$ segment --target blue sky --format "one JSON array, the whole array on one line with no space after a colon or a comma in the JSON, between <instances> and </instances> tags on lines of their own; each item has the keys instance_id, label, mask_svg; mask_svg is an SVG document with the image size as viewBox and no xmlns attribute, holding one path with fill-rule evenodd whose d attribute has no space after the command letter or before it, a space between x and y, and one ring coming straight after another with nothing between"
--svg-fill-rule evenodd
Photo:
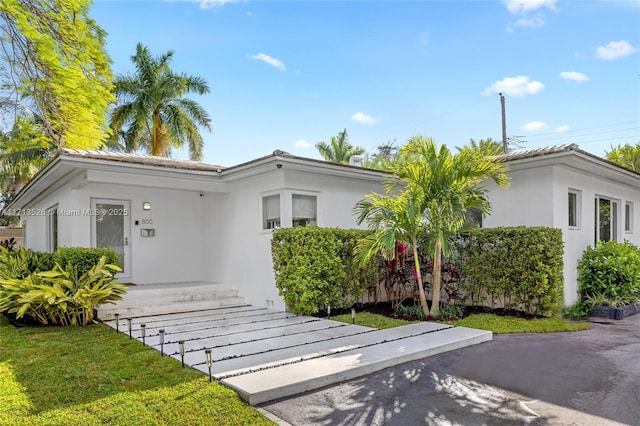
<instances>
[{"instance_id":1,"label":"blue sky","mask_svg":"<svg viewBox=\"0 0 640 426\"><path fill-rule=\"evenodd\" d=\"M138 42L148 46L155 55L174 49L173 70L204 77L213 89L207 96L193 96L212 116L213 132L204 131L206 162L228 166L253 159L281 149L296 155L319 158L314 145L347 128L350 142L373 152L378 145L394 140L399 145L416 134L434 137L437 142L452 147L488 137L501 141L500 91L506 96L507 135L525 141L526 149L572 142L599 156L614 145L640 142L640 1L572 1L548 0L480 1L124 1L96 0L91 10L91 15L108 34L107 50L112 59L114 74L132 72L131 57ZM175 158L187 158L186 152L175 151Z\"/></svg>"}]
</instances>

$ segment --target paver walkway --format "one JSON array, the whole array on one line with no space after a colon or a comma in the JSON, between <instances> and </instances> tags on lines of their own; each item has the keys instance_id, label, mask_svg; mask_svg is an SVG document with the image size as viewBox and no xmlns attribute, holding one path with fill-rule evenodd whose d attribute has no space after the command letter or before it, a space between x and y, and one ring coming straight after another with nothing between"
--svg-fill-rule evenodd
<instances>
[{"instance_id":1,"label":"paver walkway","mask_svg":"<svg viewBox=\"0 0 640 426\"><path fill-rule=\"evenodd\" d=\"M130 336L181 361L179 341L184 341L184 364L208 374L205 349L210 349L212 354L211 375L222 383L236 390L242 398L253 405L304 392L365 375L401 363L491 340L493 335L489 332L428 322L423 322L386 330L380 330L313 317L297 316L290 313L251 306L240 306L199 311L132 318ZM121 332L129 334L127 318L104 322ZM160 341L160 330L164 330L164 345Z\"/></svg>"}]
</instances>

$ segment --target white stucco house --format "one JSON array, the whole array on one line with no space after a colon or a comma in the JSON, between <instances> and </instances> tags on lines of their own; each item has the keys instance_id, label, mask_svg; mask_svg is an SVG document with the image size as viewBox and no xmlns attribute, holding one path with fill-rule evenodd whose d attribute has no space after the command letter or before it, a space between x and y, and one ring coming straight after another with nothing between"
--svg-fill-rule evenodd
<instances>
[{"instance_id":1,"label":"white stucco house","mask_svg":"<svg viewBox=\"0 0 640 426\"><path fill-rule=\"evenodd\" d=\"M124 256L124 269L119 281L136 284L135 289L190 288L195 292L205 292L205 285L232 290L250 304L285 310L284 303L275 286L270 253L270 238L273 228L308 224L326 227L356 227L352 208L367 192L382 192L383 172L294 156L280 151L253 161L228 168L200 163L137 155L98 151L81 151L61 149L16 197L7 210L19 213L25 225L25 247L49 252L58 246L113 247ZM522 225L555 227L562 229L565 246L565 304L571 304L577 300L576 264L584 249L599 239L627 240L640 245L637 225L640 221L636 207L640 202L640 175L581 150L575 144L553 148L524 151L504 156L510 166L511 186L508 190L489 189L493 212L482 221L485 227ZM183 295L183 299L202 301L197 294Z\"/></svg>"}]
</instances>

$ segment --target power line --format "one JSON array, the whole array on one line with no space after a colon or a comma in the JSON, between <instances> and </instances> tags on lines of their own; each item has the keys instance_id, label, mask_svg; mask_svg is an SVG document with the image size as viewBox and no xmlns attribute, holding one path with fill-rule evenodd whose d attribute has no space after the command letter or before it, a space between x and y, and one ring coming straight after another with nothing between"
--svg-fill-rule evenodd
<instances>
[{"instance_id":1,"label":"power line","mask_svg":"<svg viewBox=\"0 0 640 426\"><path fill-rule=\"evenodd\" d=\"M591 127L587 128L579 129L571 129L563 133L576 132L583 132L589 130L605 128L632 124L639 125L638 121L632 121L628 122L607 125ZM526 136L529 137L543 137L549 135L557 135L559 132L548 132L546 133L538 133L534 135Z\"/></svg>"},{"instance_id":2,"label":"power line","mask_svg":"<svg viewBox=\"0 0 640 426\"><path fill-rule=\"evenodd\" d=\"M567 139L573 139L581 137L589 137L595 135L615 133L624 131L635 130L640 130L640 127L635 127L631 128L627 128L600 132L595 132L587 134L579 135L568 135L558 136L554 138L544 138L545 141L549 141ZM530 139L530 136L525 136L524 139ZM537 137L541 135L535 135Z\"/></svg>"}]
</instances>

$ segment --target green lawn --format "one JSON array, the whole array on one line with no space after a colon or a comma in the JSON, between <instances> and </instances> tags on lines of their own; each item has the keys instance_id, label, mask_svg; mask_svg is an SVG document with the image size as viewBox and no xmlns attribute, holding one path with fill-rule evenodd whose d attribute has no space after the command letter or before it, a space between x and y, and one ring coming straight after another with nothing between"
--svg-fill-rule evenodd
<instances>
[{"instance_id":1,"label":"green lawn","mask_svg":"<svg viewBox=\"0 0 640 426\"><path fill-rule=\"evenodd\" d=\"M460 320L452 321L448 321L445 323L457 326L488 330L496 334L515 333L538 333L569 332L585 330L590 328L589 324L569 321L558 317L529 319L483 313L484 314L473 314Z\"/></svg>"},{"instance_id":2,"label":"green lawn","mask_svg":"<svg viewBox=\"0 0 640 426\"><path fill-rule=\"evenodd\" d=\"M473 314L461 320L449 321L443 321L444 323L452 325L487 330L497 334L512 333L539 333L558 332L577 331L589 329L589 325L585 323L580 323L568 321L560 318L544 318L528 320L527 319L505 316L500 316L492 314ZM410 324L411 322L398 319L394 319L381 315L362 312L357 314L356 324L380 329L389 328ZM332 317L331 319L351 324L351 316L349 314Z\"/></svg>"},{"instance_id":3,"label":"green lawn","mask_svg":"<svg viewBox=\"0 0 640 426\"><path fill-rule=\"evenodd\" d=\"M0 424L5 425L222 425L269 425L273 424L258 412L240 400L233 391L215 383L210 384L206 376L190 368L181 369L180 362L167 357L161 357L159 353L122 334L117 335L113 329L101 324L85 327L63 327L15 328L9 324L6 318L0 317Z\"/></svg>"},{"instance_id":4,"label":"green lawn","mask_svg":"<svg viewBox=\"0 0 640 426\"><path fill-rule=\"evenodd\" d=\"M360 325L380 329L384 329L396 327L413 323L418 321L408 321L390 318L382 315L365 312L358 312L356 315L356 325ZM351 314L343 314L345 315L332 316L331 320L339 321L345 323L352 324L352 319Z\"/></svg>"}]
</instances>

